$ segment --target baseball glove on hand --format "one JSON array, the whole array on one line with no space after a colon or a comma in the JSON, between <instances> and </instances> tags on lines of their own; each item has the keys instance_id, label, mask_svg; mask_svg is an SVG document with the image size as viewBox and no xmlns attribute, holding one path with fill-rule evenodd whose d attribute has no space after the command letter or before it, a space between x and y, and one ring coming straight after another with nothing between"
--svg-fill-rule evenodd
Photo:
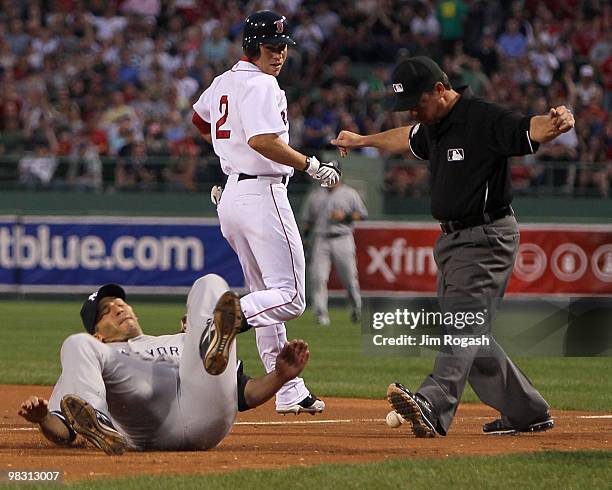
<instances>
[{"instance_id":1,"label":"baseball glove on hand","mask_svg":"<svg viewBox=\"0 0 612 490\"><path fill-rule=\"evenodd\" d=\"M211 188L210 199L211 197L211 201L216 207L219 204L223 190L223 186L216 185Z\"/></svg>"},{"instance_id":2,"label":"baseball glove on hand","mask_svg":"<svg viewBox=\"0 0 612 490\"><path fill-rule=\"evenodd\" d=\"M320 162L316 157L312 156L307 159L308 166L305 171L314 179L320 182L321 187L328 187L336 185L340 181L342 173L341 166L338 161Z\"/></svg>"}]
</instances>

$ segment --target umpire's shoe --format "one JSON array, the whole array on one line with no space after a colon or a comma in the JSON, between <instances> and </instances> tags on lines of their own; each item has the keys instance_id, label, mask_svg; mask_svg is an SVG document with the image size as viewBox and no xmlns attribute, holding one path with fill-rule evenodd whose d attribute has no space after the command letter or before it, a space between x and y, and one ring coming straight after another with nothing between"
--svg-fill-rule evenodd
<instances>
[{"instance_id":1,"label":"umpire's shoe","mask_svg":"<svg viewBox=\"0 0 612 490\"><path fill-rule=\"evenodd\" d=\"M304 398L301 402L293 404L294 405L281 406L276 409L277 413L285 415L286 414L292 413L296 415L300 413L308 413L312 415L323 412L325 408L325 402L311 393L308 397Z\"/></svg>"},{"instance_id":2,"label":"umpire's shoe","mask_svg":"<svg viewBox=\"0 0 612 490\"><path fill-rule=\"evenodd\" d=\"M219 375L224 372L229 361L229 350L236 335L241 332L243 323L243 315L241 310L239 297L235 292L227 291L218 300L213 313L214 334L203 360L205 370L212 375Z\"/></svg>"},{"instance_id":3,"label":"umpire's shoe","mask_svg":"<svg viewBox=\"0 0 612 490\"><path fill-rule=\"evenodd\" d=\"M393 409L407 421L411 423L413 433L418 438L431 438L435 437L436 433L434 422L435 418L430 403L418 394L414 394L400 383L391 383L387 390L387 398Z\"/></svg>"},{"instance_id":4,"label":"umpire's shoe","mask_svg":"<svg viewBox=\"0 0 612 490\"><path fill-rule=\"evenodd\" d=\"M522 427L514 427L506 423L501 419L497 419L489 423L484 424L482 429L484 434L491 435L515 435L520 433L541 432L554 428L554 420L547 412L545 415Z\"/></svg>"},{"instance_id":5,"label":"umpire's shoe","mask_svg":"<svg viewBox=\"0 0 612 490\"><path fill-rule=\"evenodd\" d=\"M101 449L108 455L119 455L123 454L127 446L127 440L113 426L111 422L106 415L96 410L86 401L74 395L65 395L60 402L61 411L75 431L97 447Z\"/></svg>"}]
</instances>

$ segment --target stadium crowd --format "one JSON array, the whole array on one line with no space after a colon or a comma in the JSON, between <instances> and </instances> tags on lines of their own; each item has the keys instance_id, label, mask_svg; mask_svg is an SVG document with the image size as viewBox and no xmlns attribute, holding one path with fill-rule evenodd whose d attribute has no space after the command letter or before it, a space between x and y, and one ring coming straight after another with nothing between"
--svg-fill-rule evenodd
<instances>
[{"instance_id":1,"label":"stadium crowd","mask_svg":"<svg viewBox=\"0 0 612 490\"><path fill-rule=\"evenodd\" d=\"M612 73L611 4L604 0L527 0L511 2L496 0L341 0L333 1L277 0L228 1L216 0L0 0L0 153L6 156L0 166L13 162L15 178L25 186L64 186L97 191L168 187L193 192L206 183L221 181L222 175L212 150L191 125L192 104L215 76L235 63L242 53L240 41L242 22L248 13L268 7L288 16L298 48L291 50L279 82L288 94L291 145L311 154L330 148L329 141L341 129L370 133L393 127L408 114L394 114L388 111L388 78L393 65L403 58L426 53L439 61L455 85L469 84L474 92L529 114L541 114L554 105L566 102L577 116L577 129L542 147L536 157L518 162L512 169L515 188L531 190L550 185L562 193L608 196L612 173ZM389 158L384 190L391 195L419 195L427 191L427 172L423 166L396 164ZM551 169L544 161L567 162Z\"/></svg>"}]
</instances>

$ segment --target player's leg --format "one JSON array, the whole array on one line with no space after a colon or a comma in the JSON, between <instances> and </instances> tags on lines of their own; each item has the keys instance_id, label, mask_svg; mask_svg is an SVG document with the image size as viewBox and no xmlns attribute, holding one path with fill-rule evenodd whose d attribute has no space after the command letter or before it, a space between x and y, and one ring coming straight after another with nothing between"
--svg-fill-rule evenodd
<instances>
[{"instance_id":1,"label":"player's leg","mask_svg":"<svg viewBox=\"0 0 612 490\"><path fill-rule=\"evenodd\" d=\"M62 374L53 391L49 404L51 411L61 410L74 426L75 430L109 454L119 454L118 439L115 429L128 441L123 443L137 449L148 447L155 438L161 423L167 418L168 408L167 395L176 392L175 374L171 366L161 365L154 367L154 363L120 353L119 344L106 345L91 335L83 333L70 336L64 343L61 350ZM173 435L166 430L163 435L165 440L171 439Z\"/></svg>"},{"instance_id":2,"label":"player's leg","mask_svg":"<svg viewBox=\"0 0 612 490\"><path fill-rule=\"evenodd\" d=\"M330 240L317 236L314 240L309 267L311 286L312 306L315 316L315 321L322 325L329 325L328 300L328 292L327 285L331 268L331 261L332 261Z\"/></svg>"},{"instance_id":3,"label":"player's leg","mask_svg":"<svg viewBox=\"0 0 612 490\"><path fill-rule=\"evenodd\" d=\"M331 240L333 262L336 267L339 277L347 293L351 309L351 318L354 323L359 322L361 311L361 297L359 287L358 274L356 262L356 249L354 240L352 235L348 235Z\"/></svg>"},{"instance_id":4,"label":"player's leg","mask_svg":"<svg viewBox=\"0 0 612 490\"><path fill-rule=\"evenodd\" d=\"M241 298L241 306L248 323L256 329L258 351L267 372L274 370L276 356L286 341L287 337L284 321L300 315L305 307L305 259L299 231L288 200L286 186L265 180L253 179L236 182L231 176L218 209L223 234L239 257L246 281L251 293ZM300 377L286 383L276 396L277 410L283 410L290 406L291 411L321 412L324 406L323 402L312 396Z\"/></svg>"},{"instance_id":5,"label":"player's leg","mask_svg":"<svg viewBox=\"0 0 612 490\"><path fill-rule=\"evenodd\" d=\"M286 329L284 323L257 327L255 331L257 348L264 367L268 373L274 370L276 357L287 340ZM252 292L265 290L266 286L264 282L255 257L245 236L234 232L226 238L238 255L243 271L247 288ZM276 393L276 409L283 409L287 407L297 407L300 402L309 397L310 393L301 377L297 377L287 383Z\"/></svg>"},{"instance_id":6,"label":"player's leg","mask_svg":"<svg viewBox=\"0 0 612 490\"><path fill-rule=\"evenodd\" d=\"M251 179L233 183L229 180L224 196L218 209L223 234L229 242L235 244L246 274L248 268L258 269L265 287L249 293L241 299L242 309L250 325L258 327L282 323L301 315L305 307L305 260L300 234L287 195L287 190L285 186L266 179ZM243 251L247 252L247 259L242 259ZM251 260L256 263L256 267L250 264ZM226 196L228 188L231 194Z\"/></svg>"},{"instance_id":7,"label":"player's leg","mask_svg":"<svg viewBox=\"0 0 612 490\"><path fill-rule=\"evenodd\" d=\"M237 412L237 373L235 339L231 343L227 368L220 375L209 375L204 368L203 358L214 335L214 310L220 297L229 289L227 283L219 276L211 274L198 279L190 290L187 301L187 330L178 372L179 383L177 387L180 411L177 415L177 422L181 428L188 427L183 440L177 449L207 449L216 446L230 431Z\"/></svg>"}]
</instances>

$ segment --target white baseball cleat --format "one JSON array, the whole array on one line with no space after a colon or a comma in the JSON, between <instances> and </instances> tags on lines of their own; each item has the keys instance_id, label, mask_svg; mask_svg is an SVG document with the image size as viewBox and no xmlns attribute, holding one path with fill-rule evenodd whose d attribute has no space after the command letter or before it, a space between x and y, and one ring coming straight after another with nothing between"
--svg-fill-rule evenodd
<instances>
[{"instance_id":1,"label":"white baseball cleat","mask_svg":"<svg viewBox=\"0 0 612 490\"><path fill-rule=\"evenodd\" d=\"M325 408L325 404L324 401L318 398L315 395L311 394L300 402L292 405L282 406L277 408L276 412L283 415L287 414L292 413L296 415L300 413L308 413L312 415L323 412Z\"/></svg>"}]
</instances>

